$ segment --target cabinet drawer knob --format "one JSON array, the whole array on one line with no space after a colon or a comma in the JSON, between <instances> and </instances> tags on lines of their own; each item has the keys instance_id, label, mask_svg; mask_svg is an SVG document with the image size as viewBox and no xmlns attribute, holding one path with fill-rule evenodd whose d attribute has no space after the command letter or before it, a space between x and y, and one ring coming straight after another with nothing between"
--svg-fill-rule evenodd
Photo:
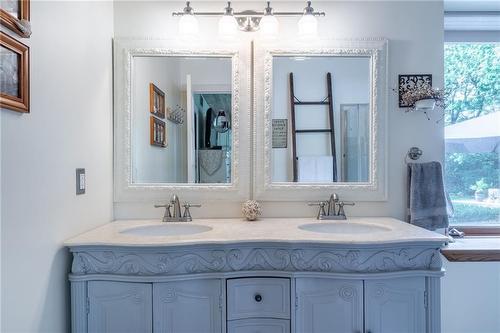
<instances>
[{"instance_id":1,"label":"cabinet drawer knob","mask_svg":"<svg viewBox=\"0 0 500 333\"><path fill-rule=\"evenodd\" d=\"M260 294L256 294L254 297L255 301L257 302L261 302L262 300L262 296Z\"/></svg>"}]
</instances>

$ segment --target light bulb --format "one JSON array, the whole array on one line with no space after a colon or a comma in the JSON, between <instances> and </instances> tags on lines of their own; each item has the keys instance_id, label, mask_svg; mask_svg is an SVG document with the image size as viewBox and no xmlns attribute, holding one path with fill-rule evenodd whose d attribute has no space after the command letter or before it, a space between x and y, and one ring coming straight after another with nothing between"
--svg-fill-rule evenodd
<instances>
[{"instance_id":1,"label":"light bulb","mask_svg":"<svg viewBox=\"0 0 500 333\"><path fill-rule=\"evenodd\" d=\"M262 17L262 18L259 25L260 27L260 32L262 37L269 40L271 39L275 39L278 37L279 29L279 23L277 19L274 15L266 15Z\"/></svg>"},{"instance_id":2,"label":"light bulb","mask_svg":"<svg viewBox=\"0 0 500 333\"><path fill-rule=\"evenodd\" d=\"M193 40L198 38L199 29L198 22L194 14L194 9L190 5L190 1L186 1L186 6L183 11L183 14L179 21L179 28L178 30L180 38L186 40Z\"/></svg>"},{"instance_id":3,"label":"light bulb","mask_svg":"<svg viewBox=\"0 0 500 333\"><path fill-rule=\"evenodd\" d=\"M220 20L219 23L218 29L219 33L219 37L223 40L230 41L236 39L238 28L238 24L234 16L230 15L223 15Z\"/></svg>"},{"instance_id":4,"label":"light bulb","mask_svg":"<svg viewBox=\"0 0 500 333\"><path fill-rule=\"evenodd\" d=\"M304 14L301 18L298 23L298 37L301 39L313 39L317 37L317 32L318 26L317 19L311 14Z\"/></svg>"},{"instance_id":5,"label":"light bulb","mask_svg":"<svg viewBox=\"0 0 500 333\"><path fill-rule=\"evenodd\" d=\"M179 23L179 37L182 39L188 40L192 40L197 38L199 33L199 28L198 21L194 15L190 14L185 14L180 18Z\"/></svg>"}]
</instances>

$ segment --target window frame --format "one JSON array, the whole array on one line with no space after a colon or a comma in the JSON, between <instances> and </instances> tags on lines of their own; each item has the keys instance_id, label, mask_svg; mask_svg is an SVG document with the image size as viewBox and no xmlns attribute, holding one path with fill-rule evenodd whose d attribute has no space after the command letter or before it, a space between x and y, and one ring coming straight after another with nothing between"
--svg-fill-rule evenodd
<instances>
[{"instance_id":1,"label":"window frame","mask_svg":"<svg viewBox=\"0 0 500 333\"><path fill-rule=\"evenodd\" d=\"M445 30L445 35L443 46L447 44L496 44L500 45L500 31L478 31L456 30ZM456 225L450 224L449 229L453 228L462 232L467 236L500 236L500 220L498 224L489 225L469 224L460 224ZM443 56L443 65L445 60Z\"/></svg>"}]
</instances>

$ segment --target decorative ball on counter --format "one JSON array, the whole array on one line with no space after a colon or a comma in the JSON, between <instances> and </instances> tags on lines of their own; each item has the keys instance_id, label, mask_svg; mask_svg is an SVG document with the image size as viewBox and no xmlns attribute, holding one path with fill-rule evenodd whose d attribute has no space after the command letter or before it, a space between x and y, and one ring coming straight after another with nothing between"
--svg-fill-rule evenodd
<instances>
[{"instance_id":1,"label":"decorative ball on counter","mask_svg":"<svg viewBox=\"0 0 500 333\"><path fill-rule=\"evenodd\" d=\"M249 221L253 221L257 219L262 213L262 209L260 204L257 201L253 200L248 200L243 203L242 208L242 212L245 218Z\"/></svg>"}]
</instances>

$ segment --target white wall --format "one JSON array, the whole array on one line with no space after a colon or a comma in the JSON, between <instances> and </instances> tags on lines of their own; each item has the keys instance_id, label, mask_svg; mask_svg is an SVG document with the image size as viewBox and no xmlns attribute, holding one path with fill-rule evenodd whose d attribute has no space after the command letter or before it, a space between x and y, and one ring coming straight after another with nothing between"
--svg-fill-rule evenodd
<instances>
[{"instance_id":1,"label":"white wall","mask_svg":"<svg viewBox=\"0 0 500 333\"><path fill-rule=\"evenodd\" d=\"M153 83L165 93L165 105L174 109L176 105L181 105L181 87L179 86L180 62L179 58L145 57L134 57L133 100L132 152L133 182L138 183L168 183L187 182L187 177L185 172L187 165L186 157L182 158L182 154L186 149L185 124L175 124L167 119L161 119L166 123L167 141L167 147L162 147L150 145L150 118L151 114L149 109L150 101L149 83Z\"/></svg>"},{"instance_id":2,"label":"white wall","mask_svg":"<svg viewBox=\"0 0 500 333\"><path fill-rule=\"evenodd\" d=\"M442 312L442 327L443 333L496 333L500 332L500 262L476 263L448 262L444 259L444 266L446 270L446 274L441 282Z\"/></svg>"},{"instance_id":3,"label":"white wall","mask_svg":"<svg viewBox=\"0 0 500 333\"><path fill-rule=\"evenodd\" d=\"M186 85L186 75L191 75L192 86L194 91L212 91L231 91L231 68L232 70L231 58L222 58L184 58L180 63L180 72L179 81L184 90Z\"/></svg>"},{"instance_id":4,"label":"white wall","mask_svg":"<svg viewBox=\"0 0 500 333\"><path fill-rule=\"evenodd\" d=\"M1 174L2 194L1 209L2 321L1 332L42 332L53 333L69 331L69 287L67 277L71 257L62 244L63 240L112 220L112 62L113 2L53 2L31 1L32 37L23 41L31 47L31 114L24 115L1 109ZM88 186L86 195L75 196L75 171L76 167L86 167Z\"/></svg>"},{"instance_id":5,"label":"white wall","mask_svg":"<svg viewBox=\"0 0 500 333\"><path fill-rule=\"evenodd\" d=\"M389 1L385 2L369 1L334 2L316 1L314 7L327 13L327 17L319 19L319 27L322 37L341 38L356 38L385 37L390 40L389 53L389 82L391 89L397 85L397 74L426 72L434 74L433 81L436 86L443 87L443 4L439 1ZM443 143L443 124L435 122L441 115L434 115L433 121L428 121L423 114L409 114L397 108L397 96L391 92L388 113L389 131L388 135L389 171L389 197L387 202L358 202L355 207L349 207L347 214L360 216L367 215L392 216L403 219L405 208L405 183L406 171L403 159L409 148L417 145L424 150L424 160L442 160L444 150ZM144 37L173 38L177 30L177 19L171 16L171 12L180 10L186 5L182 2L139 2L128 1L115 3L114 9L115 37ZM282 202L273 202L263 204L264 216L314 216L316 212L314 207L308 207L302 203ZM115 203L115 214L116 218L133 217L158 217L159 213L149 204L129 203L125 204ZM205 206L195 212L195 216L215 217L241 216L239 204L216 203ZM216 39L217 19L209 18L200 18L200 38ZM296 33L296 18L280 18L281 38L293 37ZM302 10L303 2L274 2L275 11L292 10ZM220 10L223 4L216 2L198 2L195 9L199 11L212 10ZM235 10L249 9L260 9L264 5L260 2L238 2L233 3ZM237 39L249 45L249 40L259 36L241 32Z\"/></svg>"}]
</instances>

